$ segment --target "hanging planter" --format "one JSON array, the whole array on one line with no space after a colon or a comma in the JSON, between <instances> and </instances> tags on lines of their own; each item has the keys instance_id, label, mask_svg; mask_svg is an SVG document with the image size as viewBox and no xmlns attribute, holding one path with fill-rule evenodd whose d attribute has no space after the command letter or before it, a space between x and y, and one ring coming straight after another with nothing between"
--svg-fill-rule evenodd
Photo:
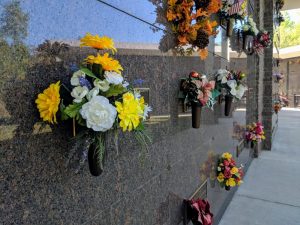
<instances>
[{"instance_id":1,"label":"hanging planter","mask_svg":"<svg viewBox=\"0 0 300 225\"><path fill-rule=\"evenodd\" d=\"M226 35L227 37L231 37L233 32L234 23L234 19L229 19L227 20Z\"/></svg>"},{"instance_id":2,"label":"hanging planter","mask_svg":"<svg viewBox=\"0 0 300 225\"><path fill-rule=\"evenodd\" d=\"M192 127L196 129L200 128L201 114L202 109L202 105L200 103L196 102L192 102Z\"/></svg>"},{"instance_id":3,"label":"hanging planter","mask_svg":"<svg viewBox=\"0 0 300 225\"><path fill-rule=\"evenodd\" d=\"M99 156L97 151L96 146L95 144L91 144L90 149L89 147L88 157L88 161L90 173L94 176L98 176L102 174L103 171L102 160L98 160L100 159L98 158L102 156Z\"/></svg>"},{"instance_id":4,"label":"hanging planter","mask_svg":"<svg viewBox=\"0 0 300 225\"><path fill-rule=\"evenodd\" d=\"M233 97L229 95L226 95L225 98L225 116L229 116L230 115L233 99Z\"/></svg>"}]
</instances>

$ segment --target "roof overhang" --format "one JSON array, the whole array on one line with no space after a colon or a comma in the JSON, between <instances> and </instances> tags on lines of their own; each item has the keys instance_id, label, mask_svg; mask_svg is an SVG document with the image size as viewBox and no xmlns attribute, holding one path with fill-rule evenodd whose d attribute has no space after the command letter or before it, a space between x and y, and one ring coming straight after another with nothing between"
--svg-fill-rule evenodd
<instances>
[{"instance_id":1,"label":"roof overhang","mask_svg":"<svg viewBox=\"0 0 300 225\"><path fill-rule=\"evenodd\" d=\"M298 0L285 0L285 2L284 6L282 10L289 10L296 9L300 8L300 1Z\"/></svg>"}]
</instances>

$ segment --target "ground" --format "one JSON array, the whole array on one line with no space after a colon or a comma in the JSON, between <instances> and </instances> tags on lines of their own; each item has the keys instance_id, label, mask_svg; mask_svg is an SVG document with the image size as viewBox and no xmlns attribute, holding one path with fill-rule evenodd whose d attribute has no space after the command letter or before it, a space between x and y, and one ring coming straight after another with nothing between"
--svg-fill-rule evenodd
<instances>
[{"instance_id":1,"label":"ground","mask_svg":"<svg viewBox=\"0 0 300 225\"><path fill-rule=\"evenodd\" d=\"M239 188L227 209L219 225L300 225L300 148L299 144L300 138L300 110L284 109L279 114L279 124L273 145L272 151L263 151L259 158L254 159L245 177L243 185Z\"/></svg>"}]
</instances>

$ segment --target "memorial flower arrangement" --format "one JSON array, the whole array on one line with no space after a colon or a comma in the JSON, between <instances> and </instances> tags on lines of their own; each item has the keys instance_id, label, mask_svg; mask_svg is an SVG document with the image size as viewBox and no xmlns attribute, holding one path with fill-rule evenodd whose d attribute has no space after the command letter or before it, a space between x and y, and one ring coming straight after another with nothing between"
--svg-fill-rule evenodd
<instances>
[{"instance_id":1,"label":"memorial flower arrangement","mask_svg":"<svg viewBox=\"0 0 300 225\"><path fill-rule=\"evenodd\" d=\"M186 214L188 221L191 220L194 225L212 225L213 221L213 215L210 210L210 205L208 201L203 199L199 199L184 200L184 205L186 210Z\"/></svg>"},{"instance_id":2,"label":"memorial flower arrangement","mask_svg":"<svg viewBox=\"0 0 300 225\"><path fill-rule=\"evenodd\" d=\"M274 104L273 108L275 113L278 114L278 113L281 109L282 107L280 101L275 101Z\"/></svg>"},{"instance_id":3,"label":"memorial flower arrangement","mask_svg":"<svg viewBox=\"0 0 300 225\"><path fill-rule=\"evenodd\" d=\"M71 90L64 85L69 92L65 99L61 99L60 92L61 85L59 81L50 85L48 88L38 95L36 103L40 113L40 117L45 121L53 124L57 122L57 114L60 114L60 120L73 119L73 130L75 136L76 130L75 124L79 125L78 129L80 132L75 138L76 142L71 152L76 152L81 151L80 166L88 159L91 173L96 176L102 174L106 146L105 145L105 137L108 131L122 129L123 132L130 131L134 133L136 140L146 148L151 141L145 130L144 123L151 109L145 101L138 91L134 90L124 79L122 75L123 69L119 62L110 56L109 51L113 53L117 51L111 38L88 34L81 39L81 46L91 47L98 50L107 51L103 54L89 55L84 61L78 71L74 72L70 80ZM67 103L67 99L71 96L72 101Z\"/></svg>"},{"instance_id":4,"label":"memorial flower arrangement","mask_svg":"<svg viewBox=\"0 0 300 225\"><path fill-rule=\"evenodd\" d=\"M223 69L221 69L217 71L216 76L216 88L221 91L224 90L226 95L233 97L239 100L243 97L246 90L248 89L245 83L246 74L240 71L230 71Z\"/></svg>"},{"instance_id":5,"label":"memorial flower arrangement","mask_svg":"<svg viewBox=\"0 0 300 225\"><path fill-rule=\"evenodd\" d=\"M204 181L207 179L209 179L212 188L213 187L214 187L215 182L216 178L216 172L215 174L217 162L218 160L218 156L213 151L209 151L208 153L208 157L206 161L201 165L200 170L201 180Z\"/></svg>"},{"instance_id":6,"label":"memorial flower arrangement","mask_svg":"<svg viewBox=\"0 0 300 225\"><path fill-rule=\"evenodd\" d=\"M272 44L272 39L269 32L265 31L260 31L257 36L254 40L253 44L254 52L257 54L263 54L263 50L266 48L269 48Z\"/></svg>"},{"instance_id":7,"label":"memorial flower arrangement","mask_svg":"<svg viewBox=\"0 0 300 225\"><path fill-rule=\"evenodd\" d=\"M216 21L211 21L211 16L219 11L221 4L220 0L208 0L204 1L186 0L167 0L166 15L167 20L171 26L171 30L174 34L176 38L176 43L175 50L182 54L191 54L197 50L202 60L207 57L208 53L207 47L209 43L209 37L217 35L216 26L218 25Z\"/></svg>"},{"instance_id":8,"label":"memorial flower arrangement","mask_svg":"<svg viewBox=\"0 0 300 225\"><path fill-rule=\"evenodd\" d=\"M263 140L265 140L265 136L264 129L263 125L259 122L254 123L247 125L246 129L245 138L247 142L251 142L251 145L254 146L254 144L260 143Z\"/></svg>"},{"instance_id":9,"label":"memorial flower arrangement","mask_svg":"<svg viewBox=\"0 0 300 225\"><path fill-rule=\"evenodd\" d=\"M221 25L222 24L226 23L226 27L227 31L226 33L228 37L231 37L233 32L233 28L236 21L237 20L243 21L246 18L247 14L247 5L248 1L246 0L240 0L237 2L234 0L222 0L222 6L219 11L218 14L220 21Z\"/></svg>"},{"instance_id":10,"label":"memorial flower arrangement","mask_svg":"<svg viewBox=\"0 0 300 225\"><path fill-rule=\"evenodd\" d=\"M219 159L217 169L217 179L219 183L222 188L225 187L226 190L230 190L231 187L239 186L243 183L242 178L243 180L243 170L241 165L241 167L237 167L235 161L230 153L226 152L227 153L223 153Z\"/></svg>"},{"instance_id":11,"label":"memorial flower arrangement","mask_svg":"<svg viewBox=\"0 0 300 225\"><path fill-rule=\"evenodd\" d=\"M215 95L216 95L214 90L215 86L215 81L208 81L208 80L205 75L201 75L194 71L190 73L189 77L182 82L181 89L182 90L185 97L184 101L187 106L192 107L192 113L193 127L195 128L199 128L200 124L200 118L201 108L205 106L212 108L215 102Z\"/></svg>"},{"instance_id":12,"label":"memorial flower arrangement","mask_svg":"<svg viewBox=\"0 0 300 225\"><path fill-rule=\"evenodd\" d=\"M249 16L245 21L243 25L242 26L242 31L244 36L248 35L253 36L257 36L259 32L259 31L256 24L253 19L253 18Z\"/></svg>"}]
</instances>

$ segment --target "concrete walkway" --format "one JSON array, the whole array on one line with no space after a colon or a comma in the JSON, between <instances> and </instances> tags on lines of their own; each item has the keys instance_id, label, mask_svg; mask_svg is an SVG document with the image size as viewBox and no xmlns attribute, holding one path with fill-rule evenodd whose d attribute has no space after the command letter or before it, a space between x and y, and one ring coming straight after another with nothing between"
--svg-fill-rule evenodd
<instances>
[{"instance_id":1,"label":"concrete walkway","mask_svg":"<svg viewBox=\"0 0 300 225\"><path fill-rule=\"evenodd\" d=\"M300 225L300 111L295 111L286 109L279 113L279 126L275 138L272 151L263 151L258 159L254 159L244 179L244 184L239 188L227 209L219 225Z\"/></svg>"}]
</instances>

